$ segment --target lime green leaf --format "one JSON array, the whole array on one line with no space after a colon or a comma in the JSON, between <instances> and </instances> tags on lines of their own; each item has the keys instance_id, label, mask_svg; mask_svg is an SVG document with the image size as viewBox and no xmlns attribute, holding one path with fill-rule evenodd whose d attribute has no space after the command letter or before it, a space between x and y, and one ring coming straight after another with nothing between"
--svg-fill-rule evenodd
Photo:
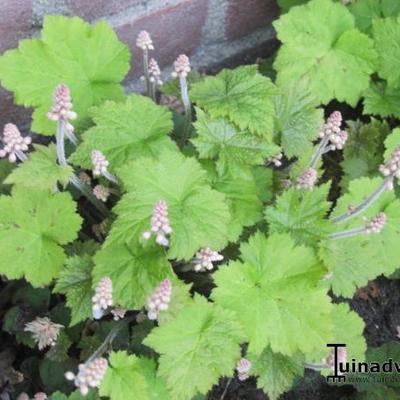
<instances>
[{"instance_id":1,"label":"lime green leaf","mask_svg":"<svg viewBox=\"0 0 400 400\"><path fill-rule=\"evenodd\" d=\"M53 191L58 182L65 186L66 186L73 172L72 168L69 165L64 167L57 164L57 158L55 146L52 144L48 146L35 145L35 152L30 153L28 159L11 172L5 181L6 184L14 184L29 189L37 189Z\"/></svg>"},{"instance_id":2,"label":"lime green leaf","mask_svg":"<svg viewBox=\"0 0 400 400\"><path fill-rule=\"evenodd\" d=\"M380 77L387 80L389 87L398 88L400 87L400 77L399 64L400 50L398 46L400 39L400 22L394 18L387 18L383 19L374 20L372 31L376 49L379 57L379 62L378 73Z\"/></svg>"},{"instance_id":3,"label":"lime green leaf","mask_svg":"<svg viewBox=\"0 0 400 400\"><path fill-rule=\"evenodd\" d=\"M355 18L357 28L363 32L368 33L371 31L373 22L375 19L389 17L398 15L400 11L400 3L396 1L390 0L354 0L349 6L349 10L351 11Z\"/></svg>"},{"instance_id":4,"label":"lime green leaf","mask_svg":"<svg viewBox=\"0 0 400 400\"><path fill-rule=\"evenodd\" d=\"M147 382L149 390L149 400L167 400L171 399L166 386L166 382L160 377L156 375L156 365L155 361L147 358L140 358L140 365L142 374L145 378Z\"/></svg>"},{"instance_id":5,"label":"lime green leaf","mask_svg":"<svg viewBox=\"0 0 400 400\"><path fill-rule=\"evenodd\" d=\"M197 120L195 126L198 135L192 142L199 153L200 158L216 159L217 170L219 175L223 175L226 173L233 175L240 175L243 169L247 170L250 165L262 165L267 158L279 153L279 148L275 145L266 143L265 139L261 139L246 131L239 131L225 119L212 119L200 109L196 110Z\"/></svg>"},{"instance_id":6,"label":"lime green leaf","mask_svg":"<svg viewBox=\"0 0 400 400\"><path fill-rule=\"evenodd\" d=\"M240 356L240 343L242 339L242 332L232 313L208 302L205 298L196 295L192 305L185 307L174 320L160 327L154 329L143 343L151 347L161 354L159 361L159 375L165 379L172 398L176 400L185 400L190 399L198 393L205 394L211 389L212 385L217 383L220 376L231 376L236 363Z\"/></svg>"},{"instance_id":7,"label":"lime green leaf","mask_svg":"<svg viewBox=\"0 0 400 400\"><path fill-rule=\"evenodd\" d=\"M309 80L309 86L311 93L315 95L319 102L326 104L333 99L355 105L364 91L369 86L370 76L375 70L376 56L372 40L366 35L355 29L354 18L344 5L327 0L313 0L303 6L295 7L274 23L279 39L283 44L278 53L274 66L278 71L278 83L299 81L304 78Z\"/></svg>"},{"instance_id":8,"label":"lime green leaf","mask_svg":"<svg viewBox=\"0 0 400 400\"><path fill-rule=\"evenodd\" d=\"M281 394L289 390L293 385L294 379L303 375L304 371L304 358L301 354L297 353L290 357L285 356L279 353L273 353L269 347L266 347L258 357L249 353L248 358L252 363L251 374L257 376L257 387L264 390L270 400L278 400Z\"/></svg>"},{"instance_id":9,"label":"lime green leaf","mask_svg":"<svg viewBox=\"0 0 400 400\"><path fill-rule=\"evenodd\" d=\"M93 390L90 390L88 394L86 396L82 396L79 391L80 390L76 390L76 391L72 393L68 396L61 392L56 392L52 394L49 398L51 400L98 400L99 398L97 391Z\"/></svg>"},{"instance_id":10,"label":"lime green leaf","mask_svg":"<svg viewBox=\"0 0 400 400\"><path fill-rule=\"evenodd\" d=\"M123 79L128 71L130 54L128 48L120 41L107 23L103 21L93 26L76 17L70 18L59 16L45 16L41 39L21 40L18 49L7 51L0 59L0 79L4 88L14 92L16 104L35 107L33 118L32 129L38 133L51 135L55 133L56 122L49 121L46 115L52 105L52 97L55 87L63 82L70 87L73 100L74 108L78 115L75 125L79 129L88 125L88 110L91 106L101 104L105 99L122 100L124 95L123 89L119 82Z\"/></svg>"},{"instance_id":11,"label":"lime green leaf","mask_svg":"<svg viewBox=\"0 0 400 400\"><path fill-rule=\"evenodd\" d=\"M355 290L366 285L368 281L373 279L381 274L390 275L398 268L400 231L400 217L399 213L400 201L396 200L393 192L387 191L380 196L379 200L374 203L360 216L351 219L346 222L337 224L337 231L343 231L365 225L364 217L371 219L380 212L385 212L388 219L380 234L362 234L344 239L332 240L327 240L321 243L320 256L328 268L333 274L331 278L325 281L326 285L331 285L335 294L347 297L353 296ZM357 206L381 184L383 178L360 178L349 183L348 193L340 198L332 214L333 218L347 212L349 206Z\"/></svg>"},{"instance_id":12,"label":"lime green leaf","mask_svg":"<svg viewBox=\"0 0 400 400\"><path fill-rule=\"evenodd\" d=\"M112 279L113 285L113 299L114 303L128 309L139 309L144 306L147 298L154 290L163 279L172 278L173 274L170 264L166 259L163 251L158 247L153 247L149 249L145 249L141 246L137 246L131 247L124 243L110 243L106 242L100 251L96 253L94 258L95 266L93 270L94 284L107 275Z\"/></svg>"},{"instance_id":13,"label":"lime green leaf","mask_svg":"<svg viewBox=\"0 0 400 400\"><path fill-rule=\"evenodd\" d=\"M314 245L332 231L332 224L325 218L330 209L331 203L327 201L330 185L328 182L327 184L317 187L312 191L307 191L299 190L293 187L283 192L277 199L276 205L268 207L265 214L271 233L289 233L297 244Z\"/></svg>"},{"instance_id":14,"label":"lime green leaf","mask_svg":"<svg viewBox=\"0 0 400 400\"><path fill-rule=\"evenodd\" d=\"M16 168L15 164L11 163L10 163L8 159L1 159L0 162L0 194L9 194L11 186L5 183L6 178L8 177L11 172Z\"/></svg>"},{"instance_id":15,"label":"lime green leaf","mask_svg":"<svg viewBox=\"0 0 400 400\"><path fill-rule=\"evenodd\" d=\"M139 157L148 157L157 155L163 149L175 150L176 146L168 135L172 129L172 114L164 107L158 106L149 98L138 95L127 96L125 103L118 103L109 101L92 110L92 116L96 125L84 133L83 142L72 156L71 161L86 168L91 168L90 153L95 149L99 150L107 157L112 169L125 165L129 160L135 160Z\"/></svg>"},{"instance_id":16,"label":"lime green leaf","mask_svg":"<svg viewBox=\"0 0 400 400\"><path fill-rule=\"evenodd\" d=\"M72 326L92 316L92 285L91 272L93 268L93 263L92 258L88 255L81 256L75 256L68 259L64 268L60 273L58 277L53 293L65 293L67 300L67 304L71 311L71 320L70 325Z\"/></svg>"},{"instance_id":17,"label":"lime green leaf","mask_svg":"<svg viewBox=\"0 0 400 400\"><path fill-rule=\"evenodd\" d=\"M218 305L235 312L245 331L250 353L261 354L266 346L270 345L273 352L279 352L285 355L291 355L299 351L306 353L325 346L330 337L330 320L331 304L326 292L315 286L323 273L321 266L312 249L295 245L289 235L273 234L267 239L260 232L250 238L249 242L241 246L241 254L242 262L237 261L231 262L214 273L216 286L211 296Z\"/></svg>"},{"instance_id":18,"label":"lime green leaf","mask_svg":"<svg viewBox=\"0 0 400 400\"><path fill-rule=\"evenodd\" d=\"M290 83L284 86L279 87L280 92L275 98L275 108L276 116L275 123L276 131L280 136L280 142L283 148L285 155L290 158L304 153L304 148L312 146L312 142L316 139L323 124L323 110L316 108L317 102L312 94L311 95L307 86L303 81L295 84Z\"/></svg>"},{"instance_id":19,"label":"lime green leaf","mask_svg":"<svg viewBox=\"0 0 400 400\"><path fill-rule=\"evenodd\" d=\"M266 203L272 200L273 196L273 171L271 168L267 168L263 166L264 167L256 167L252 169L252 174L255 180L258 191L258 196L261 202Z\"/></svg>"},{"instance_id":20,"label":"lime green leaf","mask_svg":"<svg viewBox=\"0 0 400 400\"><path fill-rule=\"evenodd\" d=\"M259 198L259 191L254 177L251 171L243 171L241 176L237 176L233 177L227 174L220 177L215 177L212 183L212 187L226 196L232 218L228 230L229 240L232 242L236 241L242 232L244 227L253 225L262 219L262 204Z\"/></svg>"},{"instance_id":21,"label":"lime green leaf","mask_svg":"<svg viewBox=\"0 0 400 400\"><path fill-rule=\"evenodd\" d=\"M383 83L375 83L371 84L370 88L365 91L364 96L364 108L363 113L365 114L378 115L382 117L386 117L393 116L400 118L400 90L392 88Z\"/></svg>"},{"instance_id":22,"label":"lime green leaf","mask_svg":"<svg viewBox=\"0 0 400 400\"><path fill-rule=\"evenodd\" d=\"M273 105L273 96L276 92L275 87L269 79L261 75L257 72L257 66L245 66L239 67L233 70L224 69L220 73L213 77L207 77L201 82L194 84L190 92L191 99L199 106L203 108L214 118L227 118L242 130L247 130L270 140L272 140L273 121L274 110Z\"/></svg>"},{"instance_id":23,"label":"lime green leaf","mask_svg":"<svg viewBox=\"0 0 400 400\"><path fill-rule=\"evenodd\" d=\"M383 141L390 131L388 124L384 121L382 122L373 118L369 124L363 124L359 121L347 121L347 129L349 136L343 151L343 160L341 164L344 174L341 181L341 186L346 189L350 181L362 177L373 177L379 175L379 166L383 161L382 153L384 148ZM400 143L399 139L397 143Z\"/></svg>"},{"instance_id":24,"label":"lime green leaf","mask_svg":"<svg viewBox=\"0 0 400 400\"><path fill-rule=\"evenodd\" d=\"M384 161L387 162L390 158L392 154L395 150L400 144L400 128L395 128L390 135L388 135L384 142L385 151L384 154Z\"/></svg>"},{"instance_id":25,"label":"lime green leaf","mask_svg":"<svg viewBox=\"0 0 400 400\"><path fill-rule=\"evenodd\" d=\"M142 370L142 364L140 359L134 355L128 355L126 352L120 351L118 352L112 352L109 359L109 366L105 376L101 383L99 391L100 396L107 396L112 400L124 400L133 398L136 400L150 400L149 392L150 388Z\"/></svg>"},{"instance_id":26,"label":"lime green leaf","mask_svg":"<svg viewBox=\"0 0 400 400\"><path fill-rule=\"evenodd\" d=\"M28 192L22 188L15 188L12 196L0 196L0 252L2 256L0 262L0 272L10 279L16 279L24 277L34 286L42 286L50 283L53 278L57 276L64 262L66 257L61 245L67 244L75 239L80 228L81 219L76 213L76 205L68 193L51 194L45 191L32 190Z\"/></svg>"},{"instance_id":27,"label":"lime green leaf","mask_svg":"<svg viewBox=\"0 0 400 400\"><path fill-rule=\"evenodd\" d=\"M123 197L115 209L118 215L110 234L109 241L124 241L134 247L142 236L143 232L149 229L152 212L156 203L161 200L165 201L168 206L168 213L172 229L168 258L190 259L200 247L210 247L215 250L223 248L227 243L230 218L228 207L224 195L210 188L207 182L207 175L194 158L186 158L179 153L165 152L157 160L151 159L141 159L136 162L132 162L120 169L119 174L124 185L129 193Z\"/></svg>"}]
</instances>

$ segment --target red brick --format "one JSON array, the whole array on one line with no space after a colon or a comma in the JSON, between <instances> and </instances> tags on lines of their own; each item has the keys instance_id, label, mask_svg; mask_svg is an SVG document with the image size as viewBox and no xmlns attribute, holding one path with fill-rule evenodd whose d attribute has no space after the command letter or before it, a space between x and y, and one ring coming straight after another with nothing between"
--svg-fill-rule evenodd
<instances>
[{"instance_id":1,"label":"red brick","mask_svg":"<svg viewBox=\"0 0 400 400\"><path fill-rule=\"evenodd\" d=\"M233 39L243 37L251 33L260 28L268 26L271 22L279 16L279 8L275 0L230 0L227 13L226 30L225 32L227 39Z\"/></svg>"},{"instance_id":2,"label":"red brick","mask_svg":"<svg viewBox=\"0 0 400 400\"><path fill-rule=\"evenodd\" d=\"M25 125L30 122L30 118L32 111L31 109L27 109L23 107L15 106L13 102L13 97L11 93L6 91L0 87L0 133L2 132L5 124L10 122L15 124L21 127Z\"/></svg>"},{"instance_id":3,"label":"red brick","mask_svg":"<svg viewBox=\"0 0 400 400\"><path fill-rule=\"evenodd\" d=\"M126 43L130 48L133 55L133 67L129 75L130 78L142 75L142 51L136 47L136 36L141 30L145 30L149 32L152 38L156 50L150 52L150 56L156 59L161 67L171 64L179 54L185 54L190 56L199 45L201 40L202 28L204 26L207 13L208 4L208 0L192 0L182 2L175 6L171 6L132 21L121 26L116 27L116 31L120 39Z\"/></svg>"},{"instance_id":4,"label":"red brick","mask_svg":"<svg viewBox=\"0 0 400 400\"><path fill-rule=\"evenodd\" d=\"M73 15L75 15L87 20L91 20L118 13L126 9L131 6L141 3L144 0L70 0L70 9Z\"/></svg>"},{"instance_id":5,"label":"red brick","mask_svg":"<svg viewBox=\"0 0 400 400\"><path fill-rule=\"evenodd\" d=\"M32 0L2 0L0 6L1 7L0 14L0 53L9 48L16 47L18 40L30 34L32 14Z\"/></svg>"}]
</instances>

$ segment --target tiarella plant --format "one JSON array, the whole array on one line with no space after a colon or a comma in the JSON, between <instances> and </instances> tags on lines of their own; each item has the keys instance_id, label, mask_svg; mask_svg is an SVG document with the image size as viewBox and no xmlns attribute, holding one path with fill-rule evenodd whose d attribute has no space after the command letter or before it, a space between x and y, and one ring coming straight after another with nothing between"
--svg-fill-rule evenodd
<instances>
[{"instance_id":1,"label":"tiarella plant","mask_svg":"<svg viewBox=\"0 0 400 400\"><path fill-rule=\"evenodd\" d=\"M327 373L334 365L326 343L347 343L339 359L364 361L366 349L362 320L345 301L379 275L391 276L399 266L400 214L397 183L400 178L400 131L398 125L400 98L398 41L400 37L400 7L391 7L388 1L357 0L347 5L332 0L280 1L284 13L274 24L282 44L275 58L276 82L258 71L258 65L224 69L214 76L193 75L188 56L179 55L173 65L175 81L163 90L160 69L148 52L157 51L148 32L141 31L136 42L143 60L144 94L124 94L121 83L129 68L129 52L104 21L91 26L78 18L46 17L41 38L21 41L18 49L7 51L0 59L0 79L3 86L14 93L16 104L34 107L32 132L55 137L47 147L38 136L24 135L12 122L4 126L1 168L0 225L0 272L6 285L20 285L34 304L26 315L16 306L6 315L7 325L19 343L47 354L39 359L40 383L32 386L56 400L108 397L114 400L137 399L189 400L208 393L222 377L244 381L252 377L271 400L278 399L308 367ZM347 120L348 110L363 101L364 122ZM159 90L175 94L174 110L158 104ZM27 398L28 383L15 385L20 400ZM10 328L17 314L21 329ZM29 285L12 281L24 278Z\"/></svg>"}]
</instances>

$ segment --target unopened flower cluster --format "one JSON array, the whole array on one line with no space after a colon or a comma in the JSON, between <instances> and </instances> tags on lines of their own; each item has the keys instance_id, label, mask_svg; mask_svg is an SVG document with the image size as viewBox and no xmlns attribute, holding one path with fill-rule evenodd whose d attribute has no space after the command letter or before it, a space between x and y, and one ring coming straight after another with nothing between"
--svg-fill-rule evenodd
<instances>
[{"instance_id":1,"label":"unopened flower cluster","mask_svg":"<svg viewBox=\"0 0 400 400\"><path fill-rule=\"evenodd\" d=\"M189 59L186 55L182 54L174 62L174 72L171 74L175 77L179 77L186 78L189 73L191 70Z\"/></svg>"},{"instance_id":2,"label":"unopened flower cluster","mask_svg":"<svg viewBox=\"0 0 400 400\"><path fill-rule=\"evenodd\" d=\"M67 120L73 120L77 118L77 114L72 110L72 101L69 89L66 85L62 84L56 87L53 97L53 105L50 111L47 115L50 120L55 121L60 121L62 120L67 122L66 128L69 132L73 132L74 128Z\"/></svg>"},{"instance_id":3,"label":"unopened flower cluster","mask_svg":"<svg viewBox=\"0 0 400 400\"><path fill-rule=\"evenodd\" d=\"M149 320L156 320L160 311L163 311L168 309L171 298L172 290L172 282L168 279L166 279L161 282L152 295L148 297L147 301L148 315Z\"/></svg>"},{"instance_id":4,"label":"unopened flower cluster","mask_svg":"<svg viewBox=\"0 0 400 400\"><path fill-rule=\"evenodd\" d=\"M104 315L104 311L111 307L113 303L112 292L112 280L108 277L103 277L97 285L95 290L95 294L92 298L92 307L93 317L96 319L100 319Z\"/></svg>"},{"instance_id":5,"label":"unopened flower cluster","mask_svg":"<svg viewBox=\"0 0 400 400\"><path fill-rule=\"evenodd\" d=\"M194 260L194 270L197 272L202 272L208 270L212 270L214 267L213 262L217 262L223 260L223 256L217 252L207 247L207 248L200 249L196 254L196 256Z\"/></svg>"},{"instance_id":6,"label":"unopened flower cluster","mask_svg":"<svg viewBox=\"0 0 400 400\"><path fill-rule=\"evenodd\" d=\"M312 190L314 187L317 180L317 171L313 168L309 168L303 172L297 179L295 185L297 189L303 189Z\"/></svg>"},{"instance_id":7,"label":"unopened flower cluster","mask_svg":"<svg viewBox=\"0 0 400 400\"><path fill-rule=\"evenodd\" d=\"M155 83L158 85L162 85L163 83L160 77L161 77L161 72L159 67L157 61L152 58L151 58L149 62L149 65L148 70L150 82Z\"/></svg>"},{"instance_id":8,"label":"unopened flower cluster","mask_svg":"<svg viewBox=\"0 0 400 400\"><path fill-rule=\"evenodd\" d=\"M330 143L330 150L343 149L344 146L348 138L347 132L341 129L342 119L342 114L338 111L334 111L328 118L321 131L319 136L322 138L327 137Z\"/></svg>"},{"instance_id":9,"label":"unopened flower cluster","mask_svg":"<svg viewBox=\"0 0 400 400\"><path fill-rule=\"evenodd\" d=\"M379 169L380 169L380 171L384 177L396 177L399 181L400 179L400 146L398 146L393 152L389 160L386 164L382 164ZM388 189L391 190L393 189L393 180L390 180L388 184Z\"/></svg>"},{"instance_id":10,"label":"unopened flower cluster","mask_svg":"<svg viewBox=\"0 0 400 400\"><path fill-rule=\"evenodd\" d=\"M54 323L47 317L42 318L38 317L33 321L27 323L24 330L32 333L32 337L37 344L40 351L41 350L48 346L54 346L55 344L61 328L63 328L63 325Z\"/></svg>"},{"instance_id":11,"label":"unopened flower cluster","mask_svg":"<svg viewBox=\"0 0 400 400\"><path fill-rule=\"evenodd\" d=\"M101 357L85 363L78 366L78 374L76 375L69 371L65 374L66 380L73 380L76 387L79 388L81 394L84 396L88 394L90 388L99 387L108 367L108 361L104 358Z\"/></svg>"},{"instance_id":12,"label":"unopened flower cluster","mask_svg":"<svg viewBox=\"0 0 400 400\"><path fill-rule=\"evenodd\" d=\"M127 310L121 307L122 306L118 306L111 310L111 311L114 320L117 321L124 318L125 315Z\"/></svg>"},{"instance_id":13,"label":"unopened flower cluster","mask_svg":"<svg viewBox=\"0 0 400 400\"><path fill-rule=\"evenodd\" d=\"M380 233L384 226L385 226L387 219L386 215L384 212L380 212L371 220L366 222L365 228L366 228L365 232L368 234L373 233Z\"/></svg>"},{"instance_id":14,"label":"unopened flower cluster","mask_svg":"<svg viewBox=\"0 0 400 400\"><path fill-rule=\"evenodd\" d=\"M13 163L17 160L19 152L26 152L30 143L31 143L31 138L28 136L23 138L17 126L13 124L9 123L5 125L3 133L3 139L4 147L0 151L0 158L4 158L8 155L9 161Z\"/></svg>"},{"instance_id":15,"label":"unopened flower cluster","mask_svg":"<svg viewBox=\"0 0 400 400\"><path fill-rule=\"evenodd\" d=\"M152 40L148 32L146 31L141 31L138 35L136 41L136 45L143 50L154 50L154 48Z\"/></svg>"},{"instance_id":16,"label":"unopened flower cluster","mask_svg":"<svg viewBox=\"0 0 400 400\"><path fill-rule=\"evenodd\" d=\"M107 169L109 165L108 161L101 151L97 150L93 150L91 154L91 159L93 167L93 175L96 176L100 176L107 172Z\"/></svg>"},{"instance_id":17,"label":"unopened flower cluster","mask_svg":"<svg viewBox=\"0 0 400 400\"><path fill-rule=\"evenodd\" d=\"M243 381L249 378L249 372L251 367L251 363L248 359L244 358L241 358L238 362L236 366L236 370L238 374L238 379L241 381Z\"/></svg>"},{"instance_id":18,"label":"unopened flower cluster","mask_svg":"<svg viewBox=\"0 0 400 400\"><path fill-rule=\"evenodd\" d=\"M168 207L165 201L162 200L158 201L153 209L151 221L151 225L150 230L143 233L143 238L148 241L153 234L156 235L156 243L157 243L163 246L169 246L169 241L166 235L169 235L172 231L169 220L168 215Z\"/></svg>"},{"instance_id":19,"label":"unopened flower cluster","mask_svg":"<svg viewBox=\"0 0 400 400\"><path fill-rule=\"evenodd\" d=\"M109 196L110 196L110 189L102 185L96 185L93 189L93 193L96 198L104 202L106 202L107 201Z\"/></svg>"}]
</instances>

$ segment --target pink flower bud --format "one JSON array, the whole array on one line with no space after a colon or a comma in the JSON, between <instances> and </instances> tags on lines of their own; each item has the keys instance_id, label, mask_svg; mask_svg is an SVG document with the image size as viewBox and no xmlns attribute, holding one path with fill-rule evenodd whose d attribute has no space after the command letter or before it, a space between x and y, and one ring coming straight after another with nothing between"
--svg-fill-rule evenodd
<instances>
[{"instance_id":1,"label":"pink flower bud","mask_svg":"<svg viewBox=\"0 0 400 400\"><path fill-rule=\"evenodd\" d=\"M183 54L178 57L174 63L174 69L173 76L177 77L178 76L184 78L186 78L188 74L191 70L189 59L186 55Z\"/></svg>"},{"instance_id":2,"label":"pink flower bud","mask_svg":"<svg viewBox=\"0 0 400 400\"><path fill-rule=\"evenodd\" d=\"M366 220L366 226L365 224L366 232L367 234L374 233L380 233L384 226L385 226L387 219L386 215L384 212L380 212L372 219L370 221Z\"/></svg>"},{"instance_id":3,"label":"pink flower bud","mask_svg":"<svg viewBox=\"0 0 400 400\"><path fill-rule=\"evenodd\" d=\"M106 158L101 151L97 150L93 150L91 154L91 159L93 167L93 175L96 176L100 176L107 172L107 170L109 163Z\"/></svg>"},{"instance_id":4,"label":"pink flower bud","mask_svg":"<svg viewBox=\"0 0 400 400\"><path fill-rule=\"evenodd\" d=\"M61 84L56 87L54 92L53 99L53 103L52 107L50 111L47 115L49 119L53 121L57 121L64 120L64 121L73 120L77 118L77 114L72 110L72 101L69 89L65 84ZM72 132L73 128L70 123L67 127L68 130Z\"/></svg>"},{"instance_id":5,"label":"pink flower bud","mask_svg":"<svg viewBox=\"0 0 400 400\"><path fill-rule=\"evenodd\" d=\"M28 151L28 147L31 143L31 139L29 136L25 137L22 136L17 126L11 123L9 123L4 126L3 135L3 139L4 147L0 151L0 158L4 158L8 156L9 161L13 163L19 158L17 154L23 153Z\"/></svg>"},{"instance_id":6,"label":"pink flower bud","mask_svg":"<svg viewBox=\"0 0 400 400\"><path fill-rule=\"evenodd\" d=\"M249 376L249 372L251 368L251 363L248 359L244 358L241 358L238 362L236 366L236 370L238 374L238 379L241 381L247 380Z\"/></svg>"},{"instance_id":7,"label":"pink flower bud","mask_svg":"<svg viewBox=\"0 0 400 400\"><path fill-rule=\"evenodd\" d=\"M96 198L104 202L106 202L109 196L110 196L110 189L102 185L96 185L93 189L93 193Z\"/></svg>"},{"instance_id":8,"label":"pink flower bud","mask_svg":"<svg viewBox=\"0 0 400 400\"><path fill-rule=\"evenodd\" d=\"M197 272L202 272L207 270L211 270L214 268L213 263L213 262L217 262L223 260L223 256L217 252L210 249L209 247L201 249L196 254L196 256L193 262L194 262L194 270Z\"/></svg>"},{"instance_id":9,"label":"pink flower bud","mask_svg":"<svg viewBox=\"0 0 400 400\"><path fill-rule=\"evenodd\" d=\"M164 279L156 289L154 293L148 297L147 303L148 315L149 320L156 320L160 311L164 311L168 309L168 308L172 293L172 282L168 279Z\"/></svg>"},{"instance_id":10,"label":"pink flower bud","mask_svg":"<svg viewBox=\"0 0 400 400\"><path fill-rule=\"evenodd\" d=\"M141 48L143 50L154 50L154 48L152 40L148 32L146 31L142 31L138 34L136 42L137 47Z\"/></svg>"},{"instance_id":11,"label":"pink flower bud","mask_svg":"<svg viewBox=\"0 0 400 400\"><path fill-rule=\"evenodd\" d=\"M299 189L303 189L312 190L314 187L317 180L317 172L314 168L309 168L305 171L297 178L296 183L296 188Z\"/></svg>"},{"instance_id":12,"label":"pink flower bud","mask_svg":"<svg viewBox=\"0 0 400 400\"><path fill-rule=\"evenodd\" d=\"M168 207L165 201L161 200L156 203L153 209L150 230L146 231L142 234L143 239L147 240L151 238L152 234L156 236L156 243L157 243L163 246L169 246L169 241L166 236L172 233L172 228L171 228L168 216Z\"/></svg>"},{"instance_id":13,"label":"pink flower bud","mask_svg":"<svg viewBox=\"0 0 400 400\"><path fill-rule=\"evenodd\" d=\"M100 319L103 315L105 310L113 305L112 290L112 280L108 277L104 277L98 283L95 290L95 294L92 298L92 304L93 317L96 319Z\"/></svg>"}]
</instances>

